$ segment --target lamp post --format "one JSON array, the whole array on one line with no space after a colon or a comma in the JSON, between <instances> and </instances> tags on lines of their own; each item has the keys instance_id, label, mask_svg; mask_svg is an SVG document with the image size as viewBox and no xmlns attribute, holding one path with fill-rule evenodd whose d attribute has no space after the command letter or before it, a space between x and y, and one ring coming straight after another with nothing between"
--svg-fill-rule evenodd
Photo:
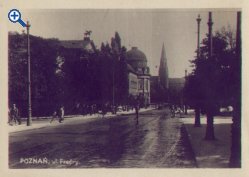
<instances>
[{"instance_id":1,"label":"lamp post","mask_svg":"<svg viewBox=\"0 0 249 177\"><path fill-rule=\"evenodd\" d=\"M31 25L30 24L28 20L27 22L27 26L26 24L27 32L27 51L28 67L28 113L27 126L31 126L32 124L32 114L31 99L31 71L30 56L30 44L29 33L29 29Z\"/></svg>"},{"instance_id":2,"label":"lamp post","mask_svg":"<svg viewBox=\"0 0 249 177\"><path fill-rule=\"evenodd\" d=\"M211 74L211 75L206 81L206 85L209 86L209 89L207 89L206 94L206 105L207 123L205 139L208 140L215 140L214 131L213 120L214 122L214 98L215 100L214 93L214 89L211 83L212 83L213 73L212 75L213 67L210 65L208 65L209 68L208 68ZM212 18L212 12L209 12L208 27L209 32L208 33L208 59L210 63L210 60L213 60L213 53L212 34L212 27L213 23Z\"/></svg>"},{"instance_id":3,"label":"lamp post","mask_svg":"<svg viewBox=\"0 0 249 177\"><path fill-rule=\"evenodd\" d=\"M196 18L197 24L197 59L199 59L200 55L200 25L201 19L199 14L197 20ZM198 127L202 126L201 125L200 120L200 106L198 104L200 103L196 102L198 103L195 103L195 125L193 126Z\"/></svg>"},{"instance_id":4,"label":"lamp post","mask_svg":"<svg viewBox=\"0 0 249 177\"><path fill-rule=\"evenodd\" d=\"M209 48L208 54L208 58L211 59L213 54L213 50L212 39L212 28L213 24L212 17L212 12L209 12L209 19L207 25L208 23L208 31L209 29L208 36L208 47L209 45L208 50Z\"/></svg>"},{"instance_id":5,"label":"lamp post","mask_svg":"<svg viewBox=\"0 0 249 177\"><path fill-rule=\"evenodd\" d=\"M199 14L197 20L196 18L197 24L197 58L199 59L200 45L200 25L201 19Z\"/></svg>"}]
</instances>

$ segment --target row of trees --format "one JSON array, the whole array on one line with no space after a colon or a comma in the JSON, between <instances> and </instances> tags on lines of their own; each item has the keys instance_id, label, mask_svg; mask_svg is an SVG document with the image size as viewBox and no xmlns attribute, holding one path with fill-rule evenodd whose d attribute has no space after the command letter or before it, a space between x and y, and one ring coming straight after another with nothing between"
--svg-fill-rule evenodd
<instances>
[{"instance_id":1,"label":"row of trees","mask_svg":"<svg viewBox=\"0 0 249 177\"><path fill-rule=\"evenodd\" d=\"M111 45L102 43L101 48L91 52L77 48L64 48L58 39L45 39L30 35L31 57L31 73L32 95L32 111L34 116L41 116L50 115L52 111L61 105L65 105L67 113L77 113L83 105L120 104L124 104L129 101L128 88L128 80L126 60L125 56L126 48L121 45L121 40L119 35L116 31L115 36L111 40ZM27 89L27 65L26 34L10 33L9 36L9 104L16 103L19 107L23 116L27 116L27 100L28 96Z\"/></svg>"},{"instance_id":2,"label":"row of trees","mask_svg":"<svg viewBox=\"0 0 249 177\"><path fill-rule=\"evenodd\" d=\"M194 68L191 74L186 78L187 80L185 87L185 96L187 99L187 103L193 107L199 112L206 112L209 103L209 99L207 93L212 91L212 98L211 102L214 106L213 110L216 115L219 111L219 107L226 107L232 105L234 99L234 91L237 86L235 82L235 78L237 71L234 66L236 65L235 41L235 37L234 33L229 27L228 30L222 28L221 30L216 32L213 37L213 54L211 59L209 59L208 54L208 36L202 40L202 45L200 48L200 55L193 60L191 60L192 65Z\"/></svg>"},{"instance_id":3,"label":"row of trees","mask_svg":"<svg viewBox=\"0 0 249 177\"><path fill-rule=\"evenodd\" d=\"M230 162L232 167L240 167L241 151L240 147L241 145L240 141L241 135L240 130L241 108L241 55L240 22L239 24L240 18L238 18L237 35L228 27L228 29L223 28L215 33L212 38L212 46L213 48L211 58L209 53L210 47L210 42L208 36L202 40L202 45L200 48L199 55L193 60L191 62L194 68L192 73L186 78L187 80L184 92L187 103L188 104L195 108L195 126L200 126L200 113L204 113L207 114L207 126L205 140L214 140L215 138L212 117L218 114L221 107L233 106L232 144L231 158Z\"/></svg>"}]
</instances>

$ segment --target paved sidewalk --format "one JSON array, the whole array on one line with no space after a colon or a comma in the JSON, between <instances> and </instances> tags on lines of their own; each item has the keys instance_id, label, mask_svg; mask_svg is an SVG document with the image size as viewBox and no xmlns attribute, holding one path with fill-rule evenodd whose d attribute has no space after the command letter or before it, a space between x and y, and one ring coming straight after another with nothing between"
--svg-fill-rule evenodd
<instances>
[{"instance_id":1,"label":"paved sidewalk","mask_svg":"<svg viewBox=\"0 0 249 177\"><path fill-rule=\"evenodd\" d=\"M22 120L22 124L20 125L16 125L10 126L8 127L9 133L14 132L24 131L29 130L41 128L46 127L57 126L64 125L62 124L73 122L77 120L89 120L95 118L102 118L102 115L100 114L93 114L92 116L88 115L84 116L80 115L69 115L65 116L64 121L63 123L59 123L58 120L59 119L53 119L55 120L51 123L50 124L51 117L42 117L38 118L36 117L32 118L32 124L31 126L27 126L26 123L26 119ZM112 118L119 115L125 115L134 114L135 112L135 110L131 110L129 111L116 112L118 113L115 115L108 113L103 117L106 118ZM142 108L139 112L143 112L155 109L150 107L146 109Z\"/></svg>"},{"instance_id":2,"label":"paved sidewalk","mask_svg":"<svg viewBox=\"0 0 249 177\"><path fill-rule=\"evenodd\" d=\"M216 140L212 141L210 141L204 140L206 128L206 117L201 116L201 127L194 127L194 113L189 113L191 114L184 117L186 118L181 118L182 123L183 122L186 129L188 133L188 136L190 141L196 158L197 164L199 168L228 168L229 160L230 156L231 140L231 129L232 117L226 117L216 116L214 119L214 128Z\"/></svg>"}]
</instances>

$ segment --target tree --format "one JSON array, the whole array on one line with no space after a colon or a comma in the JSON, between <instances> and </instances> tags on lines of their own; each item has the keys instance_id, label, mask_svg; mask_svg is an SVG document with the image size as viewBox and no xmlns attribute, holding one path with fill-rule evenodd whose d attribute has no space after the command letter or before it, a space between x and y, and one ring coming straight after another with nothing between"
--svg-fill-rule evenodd
<instances>
[{"instance_id":1,"label":"tree","mask_svg":"<svg viewBox=\"0 0 249 177\"><path fill-rule=\"evenodd\" d=\"M45 115L49 114L53 106L51 105L54 100L54 90L52 89L56 84L54 79L56 66L56 58L59 46L59 43L57 39L44 39L40 37L36 37L30 34L31 58L31 72L32 94L32 101L33 115ZM10 33L9 34L9 103L17 103L20 109L23 117L27 115L27 100L28 96L27 87L27 46L27 38L26 34Z\"/></svg>"},{"instance_id":2,"label":"tree","mask_svg":"<svg viewBox=\"0 0 249 177\"><path fill-rule=\"evenodd\" d=\"M80 103L87 104L109 104L114 102L115 105L124 104L128 99L128 79L126 59L126 48L121 45L121 39L117 31L114 38L112 38L111 45L102 43L101 50L96 49L93 53L81 48L64 48L57 39L45 39L30 35L31 47L32 101L33 115L37 116L44 115L49 115L57 106L64 105L67 113L72 114L76 113L74 109L76 104L79 105ZM11 33L9 36L9 97L10 103L19 103L16 105L21 105L21 110L25 110L23 114L27 114L27 73L26 38L26 34Z\"/></svg>"},{"instance_id":3,"label":"tree","mask_svg":"<svg viewBox=\"0 0 249 177\"><path fill-rule=\"evenodd\" d=\"M186 88L187 92L187 99L193 106L200 105L202 110L209 116L213 116L217 114L220 107L225 106L231 105L234 93L232 88L234 87L233 81L231 81L233 70L232 68L234 64L235 56L233 45L231 45L231 36L228 37L227 34L234 34L231 31L228 33L223 29L221 32L219 31L216 32L213 38L213 54L211 58L209 58L208 51L208 38L204 38L200 50L200 57L195 59L191 61L194 67L193 73L188 77L187 82ZM214 138L213 121L207 123L212 126L207 127L206 134L206 139L212 140ZM207 122L213 119L207 118Z\"/></svg>"},{"instance_id":4,"label":"tree","mask_svg":"<svg viewBox=\"0 0 249 177\"><path fill-rule=\"evenodd\" d=\"M199 127L201 126L200 122L200 118L201 108L203 109L203 103L204 95L202 91L203 89L200 88L201 84L200 81L201 81L197 74L191 73L188 77L187 75L186 82L184 88L184 95L188 105L189 105L195 109L195 127Z\"/></svg>"}]
</instances>

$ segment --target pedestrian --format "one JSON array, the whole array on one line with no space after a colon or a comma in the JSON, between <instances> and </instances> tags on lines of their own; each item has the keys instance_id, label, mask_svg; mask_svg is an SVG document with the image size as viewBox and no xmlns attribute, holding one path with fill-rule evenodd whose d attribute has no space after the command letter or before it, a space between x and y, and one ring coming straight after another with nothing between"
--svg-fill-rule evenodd
<instances>
[{"instance_id":1,"label":"pedestrian","mask_svg":"<svg viewBox=\"0 0 249 177\"><path fill-rule=\"evenodd\" d=\"M10 108L8 110L8 124L10 124L11 119Z\"/></svg>"},{"instance_id":2,"label":"pedestrian","mask_svg":"<svg viewBox=\"0 0 249 177\"><path fill-rule=\"evenodd\" d=\"M136 116L136 124L138 124L139 110L139 103L138 100L135 106Z\"/></svg>"},{"instance_id":3,"label":"pedestrian","mask_svg":"<svg viewBox=\"0 0 249 177\"><path fill-rule=\"evenodd\" d=\"M16 126L17 123L17 121L20 126L21 122L19 115L19 111L17 107L16 108L16 104L13 104L12 107L9 112L9 124L12 125L13 120Z\"/></svg>"},{"instance_id":4,"label":"pedestrian","mask_svg":"<svg viewBox=\"0 0 249 177\"><path fill-rule=\"evenodd\" d=\"M176 106L175 105L171 105L170 110L171 108L171 117L174 118L175 116Z\"/></svg>"},{"instance_id":5,"label":"pedestrian","mask_svg":"<svg viewBox=\"0 0 249 177\"><path fill-rule=\"evenodd\" d=\"M58 111L54 111L52 115L52 119L51 119L50 123L52 123L54 119L58 117L57 112Z\"/></svg>"},{"instance_id":6,"label":"pedestrian","mask_svg":"<svg viewBox=\"0 0 249 177\"><path fill-rule=\"evenodd\" d=\"M58 112L59 121L61 124L64 120L64 106L61 106Z\"/></svg>"},{"instance_id":7,"label":"pedestrian","mask_svg":"<svg viewBox=\"0 0 249 177\"><path fill-rule=\"evenodd\" d=\"M176 113L177 114L179 114L179 118L181 118L181 113L182 111L180 106L177 106Z\"/></svg>"},{"instance_id":8,"label":"pedestrian","mask_svg":"<svg viewBox=\"0 0 249 177\"><path fill-rule=\"evenodd\" d=\"M108 104L109 103L106 103L102 105L102 112L101 110L102 114L102 118L104 118L105 114L107 114Z\"/></svg>"}]
</instances>

